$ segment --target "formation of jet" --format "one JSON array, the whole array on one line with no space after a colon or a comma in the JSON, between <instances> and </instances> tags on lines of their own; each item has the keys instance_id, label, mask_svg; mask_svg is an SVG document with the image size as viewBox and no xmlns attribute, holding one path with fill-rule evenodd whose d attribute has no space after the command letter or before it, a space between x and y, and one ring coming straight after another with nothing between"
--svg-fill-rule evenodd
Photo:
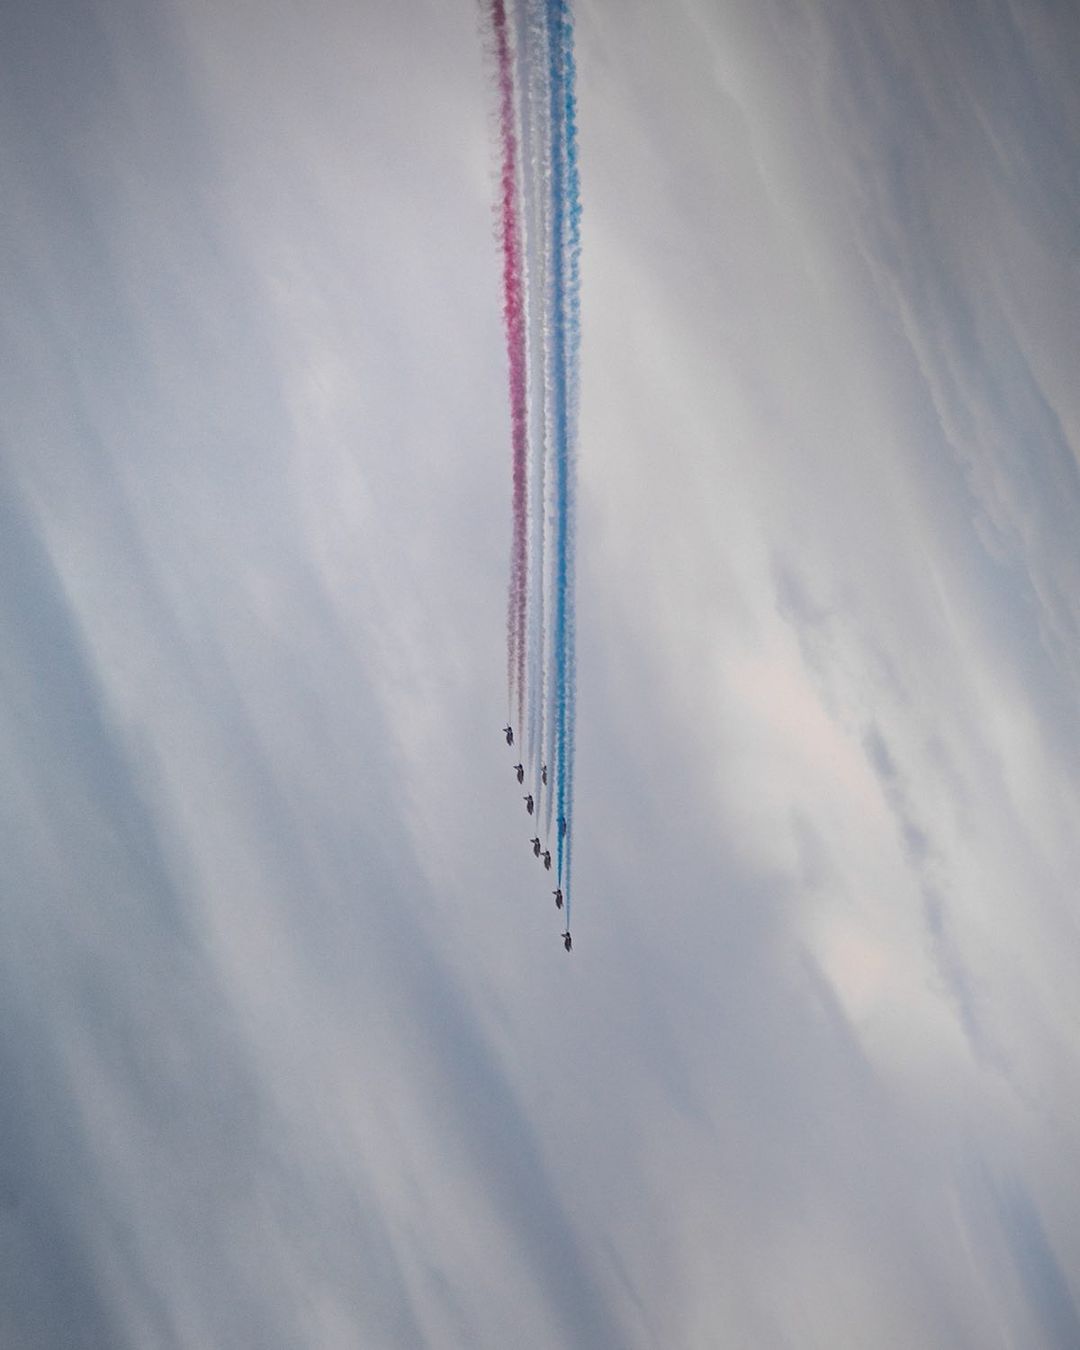
<instances>
[{"instance_id":1,"label":"formation of jet","mask_svg":"<svg viewBox=\"0 0 1080 1350\"><path fill-rule=\"evenodd\" d=\"M552 854L550 848L545 847L539 834L529 840L534 857L542 860L545 870L552 871ZM538 813L534 795L531 791L523 796L527 814L531 817ZM564 907L564 896L561 884L552 892L557 910L562 911ZM516 780L519 785L524 783L526 769L524 763L519 762L513 765ZM502 730L508 746L514 746L514 733L512 725L508 724ZM572 951L572 941L569 927L561 935L566 952ZM559 816L557 824L560 838L566 837L567 823L564 816ZM548 782L548 766L544 763L540 767L540 780L542 785L546 786Z\"/></svg>"}]
</instances>

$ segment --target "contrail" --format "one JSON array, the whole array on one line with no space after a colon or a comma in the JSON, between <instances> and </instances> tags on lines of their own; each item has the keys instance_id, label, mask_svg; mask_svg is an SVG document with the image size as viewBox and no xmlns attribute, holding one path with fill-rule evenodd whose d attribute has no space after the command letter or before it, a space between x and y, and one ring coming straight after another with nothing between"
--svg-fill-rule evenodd
<instances>
[{"instance_id":1,"label":"contrail","mask_svg":"<svg viewBox=\"0 0 1080 1350\"><path fill-rule=\"evenodd\" d=\"M570 918L573 792L576 704L576 453L579 407L581 210L576 117L576 73L571 16L566 0L560 0L558 29L562 64L562 85L565 153L566 267L565 291L566 321L567 420L565 450L566 468L564 482L565 516L564 561L563 573L566 611L564 642L564 750L560 787L565 834L560 830L559 873L563 875L567 925Z\"/></svg>"},{"instance_id":2,"label":"contrail","mask_svg":"<svg viewBox=\"0 0 1080 1350\"><path fill-rule=\"evenodd\" d=\"M519 87L519 122L521 130L522 187L524 232L525 318L529 460L528 500L529 537L526 714L529 776L540 816L545 794L541 774L544 747L545 585L545 490L546 394L543 296L545 291L547 218L546 207L546 128L543 92L543 33L535 0L517 6L517 71Z\"/></svg>"},{"instance_id":3,"label":"contrail","mask_svg":"<svg viewBox=\"0 0 1080 1350\"><path fill-rule=\"evenodd\" d=\"M536 141L538 148L540 203L540 267L531 311L542 334L543 434L534 447L539 479L538 507L541 515L540 552L536 565L543 614L541 686L538 691L538 705L541 711L543 760L548 765L548 781L543 790L544 834L550 836L555 798L556 681L553 665L552 624L555 611L556 557L552 542L554 536L555 452L554 442L555 366L552 345L554 323L553 282L555 259L553 252L552 151L552 129L549 90L551 40L546 0L528 0L529 25L535 50L532 71L534 77L532 102L536 117Z\"/></svg>"},{"instance_id":4,"label":"contrail","mask_svg":"<svg viewBox=\"0 0 1080 1350\"><path fill-rule=\"evenodd\" d=\"M492 0L491 13L497 60L502 158L500 180L500 229L503 258L504 317L508 355L512 459L512 511L513 525L507 630L508 697L520 729L524 708L527 553L527 470L528 448L526 389L526 361L520 229L517 207L518 175L512 62L504 0Z\"/></svg>"},{"instance_id":5,"label":"contrail","mask_svg":"<svg viewBox=\"0 0 1080 1350\"><path fill-rule=\"evenodd\" d=\"M576 156L576 140L571 140L574 107L572 33L566 0L548 0L549 67L552 179L551 193L552 209L552 328L554 484L555 515L554 530L555 574L553 637L553 665L555 685L555 794L557 825L557 874L568 902L570 889L566 866L571 810L569 771L572 760L573 703L572 632L573 456L571 397L576 388L575 358L578 344L575 328L577 263L573 259L579 216Z\"/></svg>"}]
</instances>

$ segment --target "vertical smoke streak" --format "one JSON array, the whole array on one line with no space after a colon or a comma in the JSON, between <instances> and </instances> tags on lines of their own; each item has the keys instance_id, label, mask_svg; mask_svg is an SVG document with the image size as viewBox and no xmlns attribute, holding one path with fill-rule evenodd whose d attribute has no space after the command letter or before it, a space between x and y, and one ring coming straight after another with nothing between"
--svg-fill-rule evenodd
<instances>
[{"instance_id":1,"label":"vertical smoke streak","mask_svg":"<svg viewBox=\"0 0 1080 1350\"><path fill-rule=\"evenodd\" d=\"M545 530L545 391L543 307L546 239L545 124L543 117L543 30L537 26L536 0L516 5L516 40L520 130L526 356L529 463L528 490L528 566L526 694L526 735L528 772L539 819L544 798L541 774L544 728L545 608L544 604Z\"/></svg>"},{"instance_id":2,"label":"vertical smoke streak","mask_svg":"<svg viewBox=\"0 0 1080 1350\"><path fill-rule=\"evenodd\" d=\"M525 679L525 643L527 580L527 465L528 453L526 387L526 363L520 230L517 208L518 177L512 62L504 0L491 0L491 19L496 51L502 157L500 179L500 229L503 257L504 318L508 357L512 455L512 520L511 571L508 600L507 655L509 700L520 731L524 705Z\"/></svg>"},{"instance_id":3,"label":"vertical smoke streak","mask_svg":"<svg viewBox=\"0 0 1080 1350\"><path fill-rule=\"evenodd\" d=\"M581 206L577 140L576 75L572 22L567 2L561 4L560 42L562 50L564 133L566 161L566 215L567 219L566 300L567 430L565 496L566 529L564 546L566 607L565 642L565 745L561 792L563 803L561 815L568 824L560 855L560 871L564 874L567 928L570 922L572 832L576 703L576 454L579 410Z\"/></svg>"},{"instance_id":4,"label":"vertical smoke streak","mask_svg":"<svg viewBox=\"0 0 1080 1350\"><path fill-rule=\"evenodd\" d=\"M555 690L551 671L552 555L551 547L552 515L549 501L552 473L552 373L551 350L552 312L549 283L551 276L551 136L549 130L548 63L548 22L545 0L521 0L518 10L524 32L525 61L518 66L522 84L522 144L528 126L532 195L525 207L529 226L529 281L526 308L529 338L529 453L532 462L529 483L532 528L529 597L529 616L536 639L532 647L530 703L534 731L532 773L536 789L537 817L543 818L542 834L551 832L555 753ZM547 787L541 781L541 763L549 766Z\"/></svg>"},{"instance_id":5,"label":"vertical smoke streak","mask_svg":"<svg viewBox=\"0 0 1080 1350\"><path fill-rule=\"evenodd\" d=\"M567 366L568 345L566 292L568 277L567 253L568 235L566 116L566 38L567 18L565 0L548 0L549 92L551 127L551 192L552 216L551 267L551 342L554 466L554 550L555 568L552 666L555 684L555 751L553 768L557 819L557 875L566 897L564 869L565 840L570 824L566 811L567 711L568 666L567 661L568 590L567 553L569 526L569 420Z\"/></svg>"},{"instance_id":6,"label":"vertical smoke streak","mask_svg":"<svg viewBox=\"0 0 1080 1350\"><path fill-rule=\"evenodd\" d=\"M574 605L575 446L577 414L579 319L580 197L578 179L572 26L566 0L548 0L551 122L552 126L553 282L553 336L555 448L555 613L553 639L556 688L556 781L558 874L568 901L570 894L570 839L572 822L575 694Z\"/></svg>"},{"instance_id":7,"label":"vertical smoke streak","mask_svg":"<svg viewBox=\"0 0 1080 1350\"><path fill-rule=\"evenodd\" d=\"M542 761L548 765L548 782L543 791L544 836L550 836L553 817L555 781L556 688L553 662L551 625L555 606L554 495L555 468L554 423L554 367L551 347L554 324L553 281L552 130L550 100L550 36L546 0L527 0L528 26L534 54L532 104L535 114L535 142L537 147L539 204L538 223L538 250L541 261L531 311L541 331L542 405L542 436L533 444L539 480L538 508L541 514L540 553L536 567L543 615L541 688L538 696L542 719Z\"/></svg>"}]
</instances>

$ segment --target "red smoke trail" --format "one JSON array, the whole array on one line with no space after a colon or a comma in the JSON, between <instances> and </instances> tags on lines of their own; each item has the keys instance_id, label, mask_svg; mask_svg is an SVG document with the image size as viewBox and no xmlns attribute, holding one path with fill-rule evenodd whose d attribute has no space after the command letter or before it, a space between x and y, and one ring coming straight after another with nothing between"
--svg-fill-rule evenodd
<instances>
[{"instance_id":1,"label":"red smoke trail","mask_svg":"<svg viewBox=\"0 0 1080 1350\"><path fill-rule=\"evenodd\" d=\"M512 459L512 533L511 570L508 603L508 679L512 702L516 701L516 721L522 735L525 674L527 579L527 451L526 353L520 225L517 208L517 144L515 132L513 74L504 0L492 0L491 12L498 67L502 155L499 213L503 257L504 313L509 371Z\"/></svg>"}]
</instances>

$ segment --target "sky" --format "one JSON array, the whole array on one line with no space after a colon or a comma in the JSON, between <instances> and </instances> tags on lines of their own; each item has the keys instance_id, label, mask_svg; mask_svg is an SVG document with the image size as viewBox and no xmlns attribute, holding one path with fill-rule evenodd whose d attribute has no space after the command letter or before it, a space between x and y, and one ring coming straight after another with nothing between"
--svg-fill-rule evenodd
<instances>
[{"instance_id":1,"label":"sky","mask_svg":"<svg viewBox=\"0 0 1080 1350\"><path fill-rule=\"evenodd\" d=\"M240 0L45 0L0 9L0 951L0 1342L12 1349L421 1347L1073 1350L1080 1345L1080 835L1080 176L1080 20L1074 7L1031 0L576 0L582 219L574 949L567 957L503 740L511 462L496 220L496 96L477 4L413 0L248 4Z\"/></svg>"}]
</instances>

